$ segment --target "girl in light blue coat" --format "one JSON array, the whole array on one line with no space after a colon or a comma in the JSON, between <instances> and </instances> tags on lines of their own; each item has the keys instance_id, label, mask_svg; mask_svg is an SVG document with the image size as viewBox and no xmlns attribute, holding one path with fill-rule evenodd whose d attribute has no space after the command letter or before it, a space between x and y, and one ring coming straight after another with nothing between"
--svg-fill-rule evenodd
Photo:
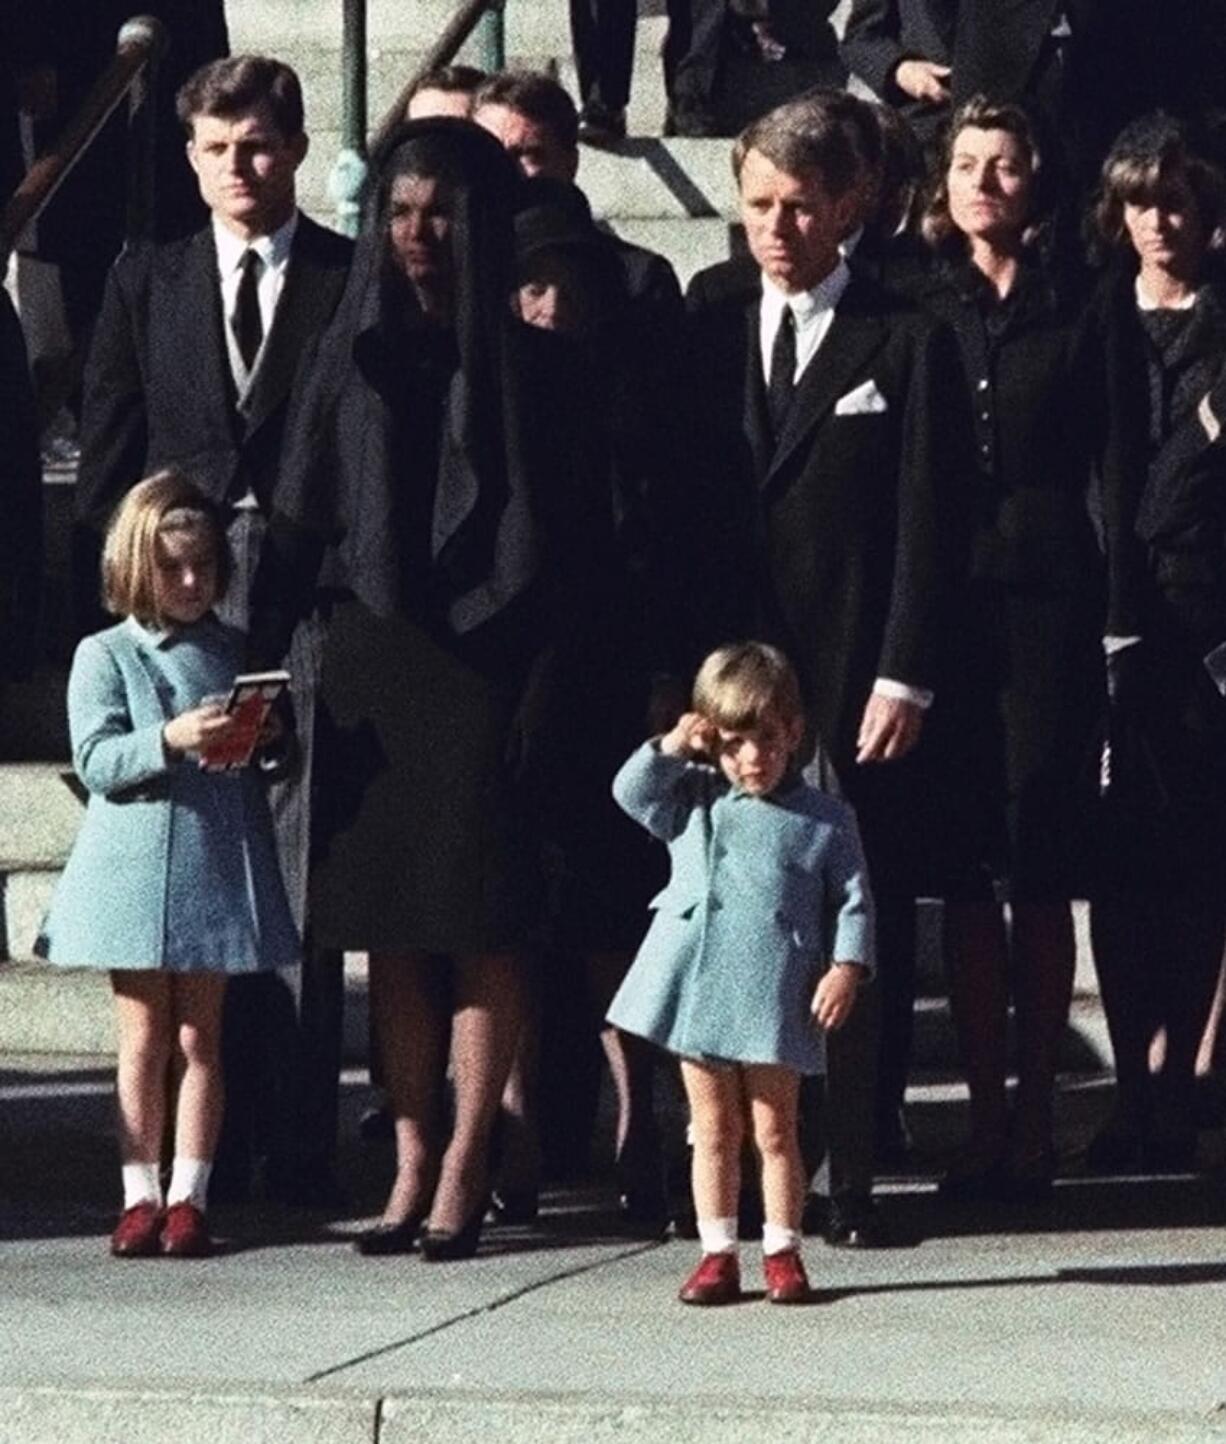
<instances>
[{"instance_id":1,"label":"girl in light blue coat","mask_svg":"<svg viewBox=\"0 0 1226 1444\"><path fill-rule=\"evenodd\" d=\"M242 635L214 619L211 609L224 592L230 567L223 525L209 503L181 477L165 471L137 485L121 504L108 532L103 559L104 602L122 622L81 642L73 662L67 695L74 766L90 795L83 823L44 926L40 950L52 963L109 970L116 1004L118 1031L117 1094L125 1208L110 1244L117 1256L201 1255L212 1251L204 1215L208 1180L222 1112L219 1030L226 975L296 963L300 948L279 871L267 803L251 770L205 771L201 757L227 740L233 721L212 697L228 691L242 663ZM168 1065L176 1046L183 1066L175 1120L175 1153L170 1187L163 1205L160 1165Z\"/></svg>"},{"instance_id":2,"label":"girl in light blue coat","mask_svg":"<svg viewBox=\"0 0 1226 1444\"><path fill-rule=\"evenodd\" d=\"M873 967L871 903L855 816L847 805L805 784L793 765L805 728L797 681L788 660L775 648L750 641L722 648L706 659L695 680L694 711L634 753L614 779L614 796L627 813L670 846L671 882L654 901L655 920L607 1016L614 1025L678 1053L691 1116L694 1200L703 1258L680 1292L683 1303L721 1304L738 1298L737 1209L743 1136L748 1117L761 1163L767 1296L774 1303L804 1302L810 1291L798 1250L805 1179L796 1132L800 1074L823 1072L823 1031L845 1023L862 977Z\"/></svg>"}]
</instances>

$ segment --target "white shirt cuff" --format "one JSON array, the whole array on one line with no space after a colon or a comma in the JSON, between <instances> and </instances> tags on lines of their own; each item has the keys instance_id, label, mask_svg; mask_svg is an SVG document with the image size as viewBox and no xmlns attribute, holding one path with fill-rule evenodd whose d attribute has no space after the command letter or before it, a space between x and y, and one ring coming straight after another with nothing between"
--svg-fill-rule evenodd
<instances>
[{"instance_id":1,"label":"white shirt cuff","mask_svg":"<svg viewBox=\"0 0 1226 1444\"><path fill-rule=\"evenodd\" d=\"M1104 653L1108 656L1142 642L1142 636L1118 636L1108 635L1103 638L1103 645Z\"/></svg>"},{"instance_id":2,"label":"white shirt cuff","mask_svg":"<svg viewBox=\"0 0 1226 1444\"><path fill-rule=\"evenodd\" d=\"M890 679L878 678L874 681L873 692L885 697L908 702L925 711L930 708L934 699L934 694L930 689L920 688Z\"/></svg>"}]
</instances>

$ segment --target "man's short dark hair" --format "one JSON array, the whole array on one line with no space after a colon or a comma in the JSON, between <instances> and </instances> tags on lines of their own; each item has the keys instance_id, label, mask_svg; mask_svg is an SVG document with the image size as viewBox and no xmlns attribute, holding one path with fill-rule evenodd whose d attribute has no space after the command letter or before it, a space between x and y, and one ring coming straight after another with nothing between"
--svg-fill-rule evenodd
<instances>
[{"instance_id":1,"label":"man's short dark hair","mask_svg":"<svg viewBox=\"0 0 1226 1444\"><path fill-rule=\"evenodd\" d=\"M176 101L177 114L190 136L195 118L205 116L232 119L266 103L275 125L285 139L303 134L304 114L301 86L297 74L286 64L273 58L253 55L239 55L210 62L195 72L178 91Z\"/></svg>"},{"instance_id":2,"label":"man's short dark hair","mask_svg":"<svg viewBox=\"0 0 1226 1444\"><path fill-rule=\"evenodd\" d=\"M735 142L732 157L733 173L739 182L745 157L751 150L759 153L778 169L790 175L816 174L832 197L841 197L860 181L862 162L858 146L851 133L852 127L842 106L829 103L820 95L801 97L783 104L754 121L742 131Z\"/></svg>"},{"instance_id":3,"label":"man's short dark hair","mask_svg":"<svg viewBox=\"0 0 1226 1444\"><path fill-rule=\"evenodd\" d=\"M546 128L563 148L574 149L578 144L578 113L572 98L557 81L544 73L507 71L489 77L478 89L474 98L474 112L485 105L501 105Z\"/></svg>"},{"instance_id":4,"label":"man's short dark hair","mask_svg":"<svg viewBox=\"0 0 1226 1444\"><path fill-rule=\"evenodd\" d=\"M413 84L408 100L423 92L432 90L441 92L474 95L487 78L486 72L476 67L460 64L453 64L426 72Z\"/></svg>"}]
</instances>

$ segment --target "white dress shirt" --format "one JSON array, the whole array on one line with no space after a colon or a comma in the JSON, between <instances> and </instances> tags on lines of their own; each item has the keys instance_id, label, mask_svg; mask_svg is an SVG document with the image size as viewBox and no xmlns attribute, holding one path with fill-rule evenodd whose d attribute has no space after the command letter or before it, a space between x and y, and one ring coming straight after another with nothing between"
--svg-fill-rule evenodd
<instances>
[{"instance_id":1,"label":"white dress shirt","mask_svg":"<svg viewBox=\"0 0 1226 1444\"><path fill-rule=\"evenodd\" d=\"M786 294L763 273L762 280L762 297L759 316L759 333L764 377L769 384L772 351L785 308L792 310L796 339L796 368L793 379L797 383L817 352L834 319L834 311L852 275L846 263L841 258L829 275L810 291Z\"/></svg>"},{"instance_id":2,"label":"white dress shirt","mask_svg":"<svg viewBox=\"0 0 1226 1444\"><path fill-rule=\"evenodd\" d=\"M293 240L298 225L299 213L295 210L288 221L271 234L244 241L214 218L212 224L219 271L224 329L230 367L240 398L245 393L264 353L264 346L271 331L277 304L283 289ZM233 326L244 257L248 249L256 251L263 262L257 284L257 290L264 340L250 373L244 365Z\"/></svg>"},{"instance_id":3,"label":"white dress shirt","mask_svg":"<svg viewBox=\"0 0 1226 1444\"><path fill-rule=\"evenodd\" d=\"M762 298L759 310L759 338L764 379L769 384L772 350L785 307L792 311L796 337L796 366L794 381L798 383L828 334L834 319L835 310L852 276L845 258L841 257L834 268L816 287L804 292L786 293L762 273ZM925 710L931 706L933 695L932 691L887 678L877 678L872 690L880 696L905 701Z\"/></svg>"}]
</instances>

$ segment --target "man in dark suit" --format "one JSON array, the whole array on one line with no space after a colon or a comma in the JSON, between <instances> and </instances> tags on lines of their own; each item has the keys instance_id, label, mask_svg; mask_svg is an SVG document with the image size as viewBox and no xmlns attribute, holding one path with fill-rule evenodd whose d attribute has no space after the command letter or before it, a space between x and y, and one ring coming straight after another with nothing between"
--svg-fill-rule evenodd
<instances>
[{"instance_id":1,"label":"man in dark suit","mask_svg":"<svg viewBox=\"0 0 1226 1444\"><path fill-rule=\"evenodd\" d=\"M178 113L188 132L187 155L211 218L208 227L183 240L124 252L112 267L87 366L77 516L95 534L103 529L118 500L142 476L169 465L189 477L226 512L236 571L222 609L225 619L246 628L250 592L280 455L290 390L302 351L329 320L344 286L352 243L312 222L297 210L295 176L307 150L299 82L292 69L273 59L243 56L212 62L193 75L179 92ZM340 960L313 958L308 946L295 1022L281 980L255 977L231 987L227 1005L227 1133L219 1153L219 1173L229 1165L237 1175L233 1191L244 1192L250 1125L259 1090L243 1059L267 1054L264 1037L282 1017L292 1044L264 1085L303 1113L295 1130L274 1114L272 1162L288 1176L275 1181L289 1192L312 1191L331 1155L339 1052ZM273 796L282 864L297 921L303 924L306 874L306 785L299 781ZM309 750L310 696L319 638L305 627L291 655L301 745ZM88 586L97 568L77 572Z\"/></svg>"},{"instance_id":2,"label":"man in dark suit","mask_svg":"<svg viewBox=\"0 0 1226 1444\"><path fill-rule=\"evenodd\" d=\"M934 141L948 116L951 93L951 65L958 11L958 0L853 0L840 48L845 64L883 100L899 109L925 145Z\"/></svg>"},{"instance_id":3,"label":"man in dark suit","mask_svg":"<svg viewBox=\"0 0 1226 1444\"><path fill-rule=\"evenodd\" d=\"M942 569L937 483L942 375L952 372L932 325L846 266L839 244L857 223L864 194L855 147L836 107L811 98L788 103L747 128L733 153L753 270L731 261L699 274L691 285L690 388L698 410L693 431L707 446L696 472L710 490L692 502L696 524L705 523L707 572L696 584L712 642L763 629L783 644L797 665L818 754L859 813L879 913L879 973L889 972L895 939L909 931L913 900L906 875L909 852L905 759L919 740L931 692ZM830 1242L855 1245L873 1243L876 1227L871 1196L878 1016L875 989L867 989L847 1028L829 1040Z\"/></svg>"}]
</instances>

